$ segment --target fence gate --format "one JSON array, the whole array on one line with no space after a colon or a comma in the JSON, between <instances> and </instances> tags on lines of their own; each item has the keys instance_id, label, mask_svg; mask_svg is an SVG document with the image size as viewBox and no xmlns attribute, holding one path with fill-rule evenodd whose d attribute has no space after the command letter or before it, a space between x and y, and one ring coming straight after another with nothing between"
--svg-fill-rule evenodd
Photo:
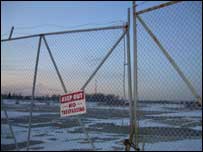
<instances>
[{"instance_id":1,"label":"fence gate","mask_svg":"<svg viewBox=\"0 0 203 152\"><path fill-rule=\"evenodd\" d=\"M137 119L139 127L138 132L139 139L138 137L139 148L143 150L202 150L202 109L201 105L202 95L202 2L186 2L176 1L174 2L169 2L160 6L136 12L137 33L138 79L138 94L137 115Z\"/></svg>"},{"instance_id":2,"label":"fence gate","mask_svg":"<svg viewBox=\"0 0 203 152\"><path fill-rule=\"evenodd\" d=\"M1 69L1 81L2 97L5 111L8 113L8 117L2 117L3 123L1 126L2 132L8 131L4 134L9 134L9 129L6 129L7 125L6 118L8 118L10 129L16 138L16 145L18 149L23 150L119 150L124 150L123 140L128 137L129 129L129 95L128 91L129 84L127 72L130 68L127 69L130 60L129 47L127 47L129 40L128 25L90 29L79 30L50 33L12 38L1 40L2 60ZM60 118L59 107L59 98L62 94L73 92L79 90L84 90L86 95L87 113L83 115L64 117ZM13 139L5 135L1 136L2 141L1 146L3 150L11 150L16 148Z\"/></svg>"}]
</instances>

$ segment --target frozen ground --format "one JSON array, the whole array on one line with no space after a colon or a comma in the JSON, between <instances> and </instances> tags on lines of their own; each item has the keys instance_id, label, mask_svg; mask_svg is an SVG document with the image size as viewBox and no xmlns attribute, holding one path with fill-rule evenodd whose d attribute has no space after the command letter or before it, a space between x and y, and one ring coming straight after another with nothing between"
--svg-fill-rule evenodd
<instances>
[{"instance_id":1,"label":"frozen ground","mask_svg":"<svg viewBox=\"0 0 203 152\"><path fill-rule=\"evenodd\" d=\"M139 108L139 142L140 149L157 151L166 150L170 151L175 150L194 151L198 151L202 150L202 109L188 109L182 105L171 104L173 105L165 104L142 104ZM33 117L33 122L32 126L30 150L91 150L91 145L87 142L86 137L81 128L76 118L77 117L60 118L59 113L59 104L50 104L35 102ZM87 103L87 114L81 116L80 118L85 125L88 131L90 136L94 143L96 150L100 150L104 151L109 150L116 150L114 151L124 150L123 140L128 137L129 127L129 120L128 107L120 107L99 105L96 103ZM10 119L20 150L26 150L26 145L28 130L29 112L29 103L21 100L19 104L15 104L16 102L12 100L5 100L5 105L8 110L8 115ZM14 150L15 148L14 142L9 131L6 119L3 111L1 111L1 150Z\"/></svg>"}]
</instances>

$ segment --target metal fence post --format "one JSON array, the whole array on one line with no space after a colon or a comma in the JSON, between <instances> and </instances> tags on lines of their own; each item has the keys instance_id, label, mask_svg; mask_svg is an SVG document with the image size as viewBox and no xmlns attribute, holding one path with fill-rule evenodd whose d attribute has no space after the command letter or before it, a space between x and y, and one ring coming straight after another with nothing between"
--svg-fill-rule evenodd
<instances>
[{"instance_id":1,"label":"metal fence post","mask_svg":"<svg viewBox=\"0 0 203 152\"><path fill-rule=\"evenodd\" d=\"M124 37L124 61L123 65L124 63L123 68L123 95L124 99L126 99L126 95L125 91L126 93L125 88L125 83L126 75L125 77L126 71L126 65L127 67L126 58L126 42L125 38L127 37ZM129 25L128 26L129 28ZM125 29L124 28L124 30L125 30Z\"/></svg>"},{"instance_id":2,"label":"metal fence post","mask_svg":"<svg viewBox=\"0 0 203 152\"><path fill-rule=\"evenodd\" d=\"M132 143L134 131L134 116L135 114L133 108L132 92L132 86L131 71L131 63L130 48L130 8L128 8L128 22L127 37L127 60L128 70L127 68L128 72L128 99L129 103L130 119L130 127L129 138L129 142ZM130 145L126 145L126 151L129 151L130 149Z\"/></svg>"},{"instance_id":3,"label":"metal fence post","mask_svg":"<svg viewBox=\"0 0 203 152\"><path fill-rule=\"evenodd\" d=\"M132 86L134 86L133 95L133 105L134 113L134 117L135 125L134 123L135 131L135 144L138 149L138 128L137 121L138 123L137 118L137 111L138 95L138 76L137 71L138 73L137 68L138 70L137 63L137 33L136 12L135 14L136 10L136 4L134 0L133 3L133 54L134 52L133 57L133 62L134 60L133 67L133 81L134 85Z\"/></svg>"},{"instance_id":4,"label":"metal fence post","mask_svg":"<svg viewBox=\"0 0 203 152\"><path fill-rule=\"evenodd\" d=\"M29 150L30 139L31 129L32 117L33 105L35 93L35 89L37 76L38 67L39 59L40 50L41 44L42 36L40 36L39 39L38 49L37 54L35 67L34 76L33 82L32 95L31 107L30 111L29 124L28 136L27 143L27 150Z\"/></svg>"},{"instance_id":5,"label":"metal fence post","mask_svg":"<svg viewBox=\"0 0 203 152\"><path fill-rule=\"evenodd\" d=\"M14 26L12 26L9 37L10 40L11 38L14 30Z\"/></svg>"}]
</instances>

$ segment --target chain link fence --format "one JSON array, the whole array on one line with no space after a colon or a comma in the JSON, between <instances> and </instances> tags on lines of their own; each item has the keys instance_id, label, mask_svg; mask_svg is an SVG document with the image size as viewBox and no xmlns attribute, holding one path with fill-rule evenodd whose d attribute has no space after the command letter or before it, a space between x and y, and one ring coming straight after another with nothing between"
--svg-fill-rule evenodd
<instances>
[{"instance_id":1,"label":"chain link fence","mask_svg":"<svg viewBox=\"0 0 203 152\"><path fill-rule=\"evenodd\" d=\"M109 28L82 30L32 36L28 38L8 40L1 43L1 118L1 150L96 150L124 150L123 140L128 138L130 130L129 95L127 49L126 27L121 26L114 28ZM138 101L136 115L138 126L138 139L135 139L139 145L140 150L202 150L202 108L198 101L202 96L202 2L178 2L177 4L139 14L137 21L138 79ZM59 98L65 92L70 93L81 89L85 89L87 114L60 118L60 109ZM39 39L41 39L37 72L35 72L37 52L39 45ZM36 84L33 82L36 75ZM184 76L180 76L181 71ZM33 111L31 116L29 111ZM178 66L179 71L174 64ZM34 100L31 99L34 94Z\"/></svg>"},{"instance_id":2,"label":"chain link fence","mask_svg":"<svg viewBox=\"0 0 203 152\"><path fill-rule=\"evenodd\" d=\"M139 147L143 150L202 150L202 110L201 106L185 82L160 48L147 31L139 19L137 19L138 59L138 97L139 97L137 114L139 126ZM176 63L184 74L187 79L189 80L199 96L202 97L202 2L181 2L176 4L141 14L139 16L145 24L150 29L153 34Z\"/></svg>"},{"instance_id":3,"label":"chain link fence","mask_svg":"<svg viewBox=\"0 0 203 152\"><path fill-rule=\"evenodd\" d=\"M60 118L59 97L64 94L64 91L50 55L42 38L40 47L38 68L36 75L35 96L33 106L31 106L34 74L39 40L39 35L38 37L6 41L1 44L2 55L1 74L1 94L4 104L4 108L8 113L8 119L10 122L20 150L26 150L27 140L29 140L29 150L91 150L92 148L96 150L123 150L124 148L122 141L128 136L129 128L129 111L127 75L126 42L126 30L124 26L117 28L79 32L67 33L55 35L45 35L46 41L56 64L68 93L80 90L111 49L115 44L115 48L95 75L85 88L87 109L87 113L83 115ZM12 150L16 148L12 138L6 136L1 136L1 150ZM1 127L2 131L9 136L8 124L6 120L6 116L2 114L1 121L2 119ZM31 120L30 139L28 139L30 110L33 111Z\"/></svg>"}]
</instances>

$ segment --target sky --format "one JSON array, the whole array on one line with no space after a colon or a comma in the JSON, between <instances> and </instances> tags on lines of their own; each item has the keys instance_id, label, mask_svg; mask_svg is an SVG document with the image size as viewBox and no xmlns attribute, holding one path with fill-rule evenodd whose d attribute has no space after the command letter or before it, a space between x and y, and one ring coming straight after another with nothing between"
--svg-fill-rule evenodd
<instances>
[{"instance_id":1,"label":"sky","mask_svg":"<svg viewBox=\"0 0 203 152\"><path fill-rule=\"evenodd\" d=\"M1 2L1 19L2 23L1 26L1 30L3 34L9 33L12 26L14 26L15 30L14 34L21 33L21 34L26 33L25 35L29 33L33 33L48 32L52 32L56 30L68 29L72 28L72 29L84 27L92 27L106 25L111 25L113 21L118 24L127 21L127 8L131 7L132 3L131 1L120 1L116 2L112 1L108 1L104 2L100 1L89 1L84 2L82 1L70 2L72 1L64 2L66 1L58 2L36 2L32 1L26 2L9 2ZM162 3L164 3L159 1L143 3L143 1L139 1L136 3L141 5L137 9L139 10L155 5ZM85 26L77 26L79 25L85 25ZM86 25L85 24L90 24Z\"/></svg>"},{"instance_id":2,"label":"sky","mask_svg":"<svg viewBox=\"0 0 203 152\"><path fill-rule=\"evenodd\" d=\"M90 28L117 25L123 25L127 20L127 8L132 6L132 1L122 1L114 2L110 1L92 2L70 2L31 2L33 1L25 2L22 1L14 2L1 2L1 40L8 37L11 27L14 26L14 30L13 37L25 35L50 32L86 28ZM202 86L202 77L201 73L202 61L202 45L200 41L202 33L201 22L202 18L201 14L202 2L196 2L192 4L178 4L172 8L173 6L159 12L144 14L143 18L161 40L166 48L171 51L172 56L184 71L200 94ZM64 77L68 90L72 91L79 88L85 81L104 55L122 34L122 30L117 30L104 33L100 32L93 34L81 34L61 37L49 38L50 46L58 51L53 52L55 59L58 63ZM141 99L152 99L156 100L161 99L192 99L191 94L188 89L168 62L158 49L139 23L137 23L138 29L138 92ZM15 90L17 85L24 81L24 85L20 87L20 92L30 92L31 84L33 77L33 67L35 60L38 40L37 38L30 41L29 39L21 42L15 42L0 45L3 50L16 50L13 52L1 52L4 65L0 66L6 71L13 71L10 73L4 73L4 81L6 81L2 87L6 90ZM115 52L101 71L106 74L102 76L96 76L90 84L90 92L94 92L95 83L97 78L97 91L119 95L123 94L122 84L123 74L123 40ZM40 71L37 86L43 89L37 91L37 94L44 94L43 90L47 90L52 93L61 92L61 86L58 87L58 81L56 75L49 76L51 72L55 72L51 64L49 57L44 51L40 54L39 69L45 69L46 76L41 74L42 78L40 82ZM138 1L137 11L162 3L161 1ZM92 57L92 60L100 59L94 64L87 61L85 69L79 62L87 60L88 57ZM21 76L26 68L30 70L28 75L25 79ZM132 27L130 31L131 41L131 55L133 50ZM65 50L74 50L72 54L66 53L60 53L56 52ZM83 52L87 51L91 54L91 50L99 50L90 56ZM69 76L65 69L72 68L72 72ZM71 55L78 60L74 61L67 58ZM75 88L69 87L69 84L75 85ZM70 75L72 82L67 81ZM65 59L72 61L67 64ZM21 77L21 81L14 78ZM24 50L33 50L28 53ZM127 75L125 82L127 88ZM42 51L46 47L42 45ZM132 14L131 16L131 27L132 25ZM196 50L192 54L191 50ZM190 12L193 16L189 17ZM132 55L130 60L133 61ZM92 44L100 44L95 46ZM79 58L76 54L80 54Z\"/></svg>"}]
</instances>

